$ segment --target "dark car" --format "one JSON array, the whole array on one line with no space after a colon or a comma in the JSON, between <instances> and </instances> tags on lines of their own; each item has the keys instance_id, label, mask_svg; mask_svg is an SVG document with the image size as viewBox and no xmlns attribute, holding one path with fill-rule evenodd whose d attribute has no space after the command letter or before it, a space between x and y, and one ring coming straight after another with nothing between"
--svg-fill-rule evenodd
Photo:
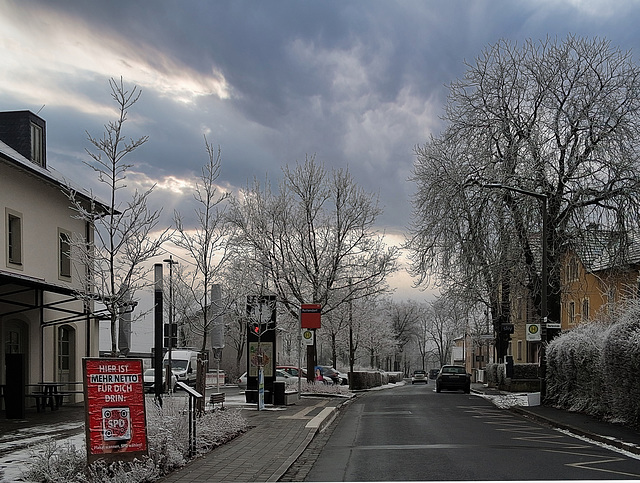
<instances>
[{"instance_id":1,"label":"dark car","mask_svg":"<svg viewBox=\"0 0 640 483\"><path fill-rule=\"evenodd\" d=\"M429 372L429 379L436 379L438 374L439 374L440 370L438 369L431 369Z\"/></svg>"},{"instance_id":2,"label":"dark car","mask_svg":"<svg viewBox=\"0 0 640 483\"><path fill-rule=\"evenodd\" d=\"M332 367L328 366L317 366L320 368L322 376L325 381L328 379L334 384L339 384L337 385L343 384L342 378L337 370Z\"/></svg>"},{"instance_id":3,"label":"dark car","mask_svg":"<svg viewBox=\"0 0 640 483\"><path fill-rule=\"evenodd\" d=\"M468 394L470 391L471 376L466 372L466 368L464 366L450 365L445 365L440 370L436 380L436 392L440 393L442 389L461 390Z\"/></svg>"}]
</instances>

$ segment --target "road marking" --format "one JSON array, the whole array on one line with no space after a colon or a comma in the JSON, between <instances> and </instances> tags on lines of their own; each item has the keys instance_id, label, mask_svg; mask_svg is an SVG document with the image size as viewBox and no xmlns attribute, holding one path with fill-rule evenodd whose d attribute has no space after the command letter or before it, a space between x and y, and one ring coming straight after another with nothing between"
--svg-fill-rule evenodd
<instances>
[{"instance_id":1,"label":"road marking","mask_svg":"<svg viewBox=\"0 0 640 483\"><path fill-rule=\"evenodd\" d=\"M307 415L308 413L320 407L326 406L328 401L319 401L318 403L312 406L307 407L291 415L287 415L279 416L278 419L312 419L312 417Z\"/></svg>"},{"instance_id":2,"label":"road marking","mask_svg":"<svg viewBox=\"0 0 640 483\"><path fill-rule=\"evenodd\" d=\"M420 444L418 445L379 445L361 446L350 448L352 450L414 450L437 449L456 449L474 447L478 447L474 445L458 444Z\"/></svg>"},{"instance_id":3,"label":"road marking","mask_svg":"<svg viewBox=\"0 0 640 483\"><path fill-rule=\"evenodd\" d=\"M593 457L595 460L583 462L565 464L567 466L614 474L636 478L640 478L640 473L632 473L595 467L593 466L608 463L613 463L622 461L626 461L627 458L617 457L607 457L594 455L590 453L582 453L548 449L544 451L579 456Z\"/></svg>"},{"instance_id":4,"label":"road marking","mask_svg":"<svg viewBox=\"0 0 640 483\"><path fill-rule=\"evenodd\" d=\"M327 418L335 411L335 407L328 407L323 409L319 414L312 419L306 424L306 428L313 429L318 429L322 422Z\"/></svg>"},{"instance_id":5,"label":"road marking","mask_svg":"<svg viewBox=\"0 0 640 483\"><path fill-rule=\"evenodd\" d=\"M413 415L412 411L408 410L397 410L395 411L372 411L364 412L363 411L362 416L375 416L396 415Z\"/></svg>"}]
</instances>

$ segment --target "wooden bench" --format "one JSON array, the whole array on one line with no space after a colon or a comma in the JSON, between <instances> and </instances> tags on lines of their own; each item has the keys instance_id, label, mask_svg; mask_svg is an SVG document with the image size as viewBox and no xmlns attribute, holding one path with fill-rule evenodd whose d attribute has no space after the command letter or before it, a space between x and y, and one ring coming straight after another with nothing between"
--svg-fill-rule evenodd
<instances>
[{"instance_id":1,"label":"wooden bench","mask_svg":"<svg viewBox=\"0 0 640 483\"><path fill-rule=\"evenodd\" d=\"M61 403L61 399L57 395L53 395L49 393L41 392L34 392L24 395L35 400L37 412L40 412L41 410L45 410L48 405L52 410L57 410Z\"/></svg>"},{"instance_id":2,"label":"wooden bench","mask_svg":"<svg viewBox=\"0 0 640 483\"><path fill-rule=\"evenodd\" d=\"M221 404L223 410L224 408L225 397L225 393L212 393L210 396L210 404L214 406L218 403Z\"/></svg>"}]
</instances>

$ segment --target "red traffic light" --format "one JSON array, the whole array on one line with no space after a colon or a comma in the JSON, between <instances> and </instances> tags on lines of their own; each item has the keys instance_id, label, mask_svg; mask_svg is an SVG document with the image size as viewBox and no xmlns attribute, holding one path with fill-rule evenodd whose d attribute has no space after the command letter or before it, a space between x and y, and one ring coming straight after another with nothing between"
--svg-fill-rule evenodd
<instances>
[{"instance_id":1,"label":"red traffic light","mask_svg":"<svg viewBox=\"0 0 640 483\"><path fill-rule=\"evenodd\" d=\"M255 323L253 323L251 328L252 332L256 335L259 335L260 329L260 328L259 324Z\"/></svg>"}]
</instances>

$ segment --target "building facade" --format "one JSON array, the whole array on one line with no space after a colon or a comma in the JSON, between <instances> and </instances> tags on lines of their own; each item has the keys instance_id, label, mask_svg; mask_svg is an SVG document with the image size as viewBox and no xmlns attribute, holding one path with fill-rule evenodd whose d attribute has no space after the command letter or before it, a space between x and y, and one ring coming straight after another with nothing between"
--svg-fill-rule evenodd
<instances>
[{"instance_id":1,"label":"building facade","mask_svg":"<svg viewBox=\"0 0 640 483\"><path fill-rule=\"evenodd\" d=\"M58 173L46 164L46 125L44 120L29 111L0 112L0 208L3 218L0 228L0 238L4 247L0 252L0 384L6 384L8 371L16 370L10 365L21 359L26 385L44 382L78 382L82 380L82 357L98 355L98 322L88 315L93 311L73 295L85 290L87 267L81 266L74 252L74 239L90 242L93 235L92 227L83 221L75 218L65 191L68 182ZM10 357L14 354L22 354L20 358ZM77 394L75 398L79 400L83 395Z\"/></svg>"}]
</instances>

